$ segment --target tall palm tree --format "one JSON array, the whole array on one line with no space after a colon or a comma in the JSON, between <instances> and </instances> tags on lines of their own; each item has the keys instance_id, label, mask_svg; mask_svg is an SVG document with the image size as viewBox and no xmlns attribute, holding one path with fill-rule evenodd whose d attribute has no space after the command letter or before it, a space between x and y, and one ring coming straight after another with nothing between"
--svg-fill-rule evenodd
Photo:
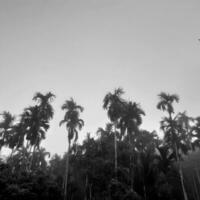
<instances>
[{"instance_id":1,"label":"tall palm tree","mask_svg":"<svg viewBox=\"0 0 200 200\"><path fill-rule=\"evenodd\" d=\"M40 114L40 108L37 106L31 106L29 107L24 109L24 113L23 115L26 128L26 139L29 141L31 146L35 148L39 148L41 140L45 139L45 134L49 127L49 124L47 120L42 118Z\"/></svg>"},{"instance_id":2,"label":"tall palm tree","mask_svg":"<svg viewBox=\"0 0 200 200\"><path fill-rule=\"evenodd\" d=\"M158 104L157 103L157 108L160 110L169 112L168 113L170 118L173 116L171 116L174 112L174 110L173 103L176 102L178 103L179 101L179 96L177 94L173 94L171 95L164 92L161 92L158 96L160 100Z\"/></svg>"},{"instance_id":3,"label":"tall palm tree","mask_svg":"<svg viewBox=\"0 0 200 200\"><path fill-rule=\"evenodd\" d=\"M12 133L13 129L13 124L15 119L15 115L14 117L10 112L5 111L1 114L3 119L2 120L0 123L0 151L1 149L4 145L7 146L9 145L9 139Z\"/></svg>"},{"instance_id":4,"label":"tall palm tree","mask_svg":"<svg viewBox=\"0 0 200 200\"><path fill-rule=\"evenodd\" d=\"M114 141L115 159L115 173L117 179L117 171L118 167L117 156L117 135L116 137L117 132L117 128L119 120L121 117L123 112L124 106L124 101L121 97L124 93L123 89L121 88L116 88L113 93L108 92L104 98L103 103L103 108L107 110L108 117L109 117L111 122L114 123L114 134L115 132Z\"/></svg>"},{"instance_id":5,"label":"tall palm tree","mask_svg":"<svg viewBox=\"0 0 200 200\"><path fill-rule=\"evenodd\" d=\"M49 92L45 94L45 95L39 92L38 92L34 95L33 100L38 102L41 113L39 113L48 120L53 118L53 108L51 104L51 103L55 97L55 95L53 93Z\"/></svg>"},{"instance_id":6,"label":"tall palm tree","mask_svg":"<svg viewBox=\"0 0 200 200\"><path fill-rule=\"evenodd\" d=\"M23 118L24 128L24 134L28 143L27 147L30 147L30 152L32 152L32 154L30 162L29 171L31 168L31 167L35 150L38 149L39 149L41 141L46 138L46 132L49 128L49 123L47 119L42 115L41 114L39 106L35 105L37 106L31 106L27 108L24 109L24 113L22 114Z\"/></svg>"},{"instance_id":7,"label":"tall palm tree","mask_svg":"<svg viewBox=\"0 0 200 200\"><path fill-rule=\"evenodd\" d=\"M140 105L134 102L129 101L124 104L124 108L122 116L120 120L119 126L122 131L121 130L122 134L128 133L126 134L130 136L131 136L135 134L135 137L139 130L139 127L142 123L142 115L145 115L145 113L140 106Z\"/></svg>"},{"instance_id":8,"label":"tall palm tree","mask_svg":"<svg viewBox=\"0 0 200 200\"><path fill-rule=\"evenodd\" d=\"M116 133L113 130L113 124L111 123L107 123L105 127L106 128L100 128L102 127L98 128L98 129L96 133L97 134L99 139L98 144L98 148L99 152L101 152L102 157L105 161L109 156L109 158L113 156L114 152L113 150L114 150L112 146L113 142L113 140L115 136Z\"/></svg>"},{"instance_id":9,"label":"tall palm tree","mask_svg":"<svg viewBox=\"0 0 200 200\"><path fill-rule=\"evenodd\" d=\"M124 135L126 132L129 139L130 160L130 167L131 185L131 189L133 186L133 155L134 147L133 147L139 132L139 127L142 123L142 115L145 115L145 113L137 103L129 101L124 104L124 108L122 116L119 123L119 126L123 135Z\"/></svg>"},{"instance_id":10,"label":"tall palm tree","mask_svg":"<svg viewBox=\"0 0 200 200\"><path fill-rule=\"evenodd\" d=\"M80 113L83 112L83 107L79 105L75 102L73 98L69 99L71 100L66 100L64 104L63 104L61 108L66 111L63 120L61 120L60 125L61 126L62 124L66 124L66 128L68 133L68 147L66 163L66 170L64 186L64 200L67 200L67 189L68 179L69 163L70 151L72 139L75 143L77 141L78 137L78 130L81 130L84 125L84 121L81 119L80 118Z\"/></svg>"},{"instance_id":11,"label":"tall palm tree","mask_svg":"<svg viewBox=\"0 0 200 200\"><path fill-rule=\"evenodd\" d=\"M179 102L179 98L178 95L174 94L170 95L163 92L162 92L158 95L160 100L158 104L157 103L157 108L163 111L167 111L168 115L168 117L164 117L162 121L161 122L161 128L164 132L165 136L165 140L171 148L173 151L176 157L176 160L178 164L179 172L183 194L185 200L188 200L188 198L184 184L183 177L182 169L180 163L180 159L179 148L183 147L181 140L184 139L182 136L180 131L182 131L181 127L178 124L176 118L173 118L174 109L173 104L175 102Z\"/></svg>"},{"instance_id":12,"label":"tall palm tree","mask_svg":"<svg viewBox=\"0 0 200 200\"><path fill-rule=\"evenodd\" d=\"M22 115L22 120L24 123L26 135L26 139L28 140L30 145L33 149L32 155L30 163L30 169L31 167L34 155L36 148L40 149L39 148L41 141L46 138L45 137L46 132L49 128L49 122L53 117L54 112L51 103L55 97L54 93L49 92L45 94L43 94L39 92L38 92L34 95L33 100L38 102L38 105L33 106L25 109L23 114Z\"/></svg>"}]
</instances>

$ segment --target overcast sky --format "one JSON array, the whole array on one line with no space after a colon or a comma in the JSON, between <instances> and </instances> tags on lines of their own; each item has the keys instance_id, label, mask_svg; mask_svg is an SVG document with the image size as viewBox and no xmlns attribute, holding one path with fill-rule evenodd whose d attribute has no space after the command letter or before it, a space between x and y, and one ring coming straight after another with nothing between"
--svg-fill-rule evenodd
<instances>
[{"instance_id":1,"label":"overcast sky","mask_svg":"<svg viewBox=\"0 0 200 200\"><path fill-rule=\"evenodd\" d=\"M47 139L43 144L49 152L62 154L66 149L67 139L65 129L58 126L64 114L60 108L66 99L73 97L77 103L85 107L85 112L81 115L85 122L85 126L80 135L80 140L84 138L87 132L95 133L98 127L103 127L108 120L106 113L102 108L102 101L106 93L120 86L127 92L124 97L141 104L146 113L142 127L149 130L159 130L159 122L163 114L155 108L158 101L158 93L162 91L179 94L181 100L176 110L181 111L187 110L189 115L195 116L200 115L200 86L199 82L200 70L200 31L200 0L195 0L107 0L0 0L0 111L7 110L17 115L21 113L24 107L34 104L31 99L36 91L45 92L52 91L57 97L54 102L55 116L47 135Z\"/></svg>"}]
</instances>

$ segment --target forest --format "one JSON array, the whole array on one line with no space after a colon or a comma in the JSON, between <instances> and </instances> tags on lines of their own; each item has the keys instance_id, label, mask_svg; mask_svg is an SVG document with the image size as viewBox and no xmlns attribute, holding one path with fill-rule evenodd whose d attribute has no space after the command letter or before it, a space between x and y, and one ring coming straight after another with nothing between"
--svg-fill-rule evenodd
<instances>
[{"instance_id":1,"label":"forest","mask_svg":"<svg viewBox=\"0 0 200 200\"><path fill-rule=\"evenodd\" d=\"M160 130L163 134L162 139L155 130L152 132L141 128L145 112L140 104L134 101L127 100L123 96L125 91L121 88L116 88L112 92L108 92L103 98L102 107L105 111L105 117L107 117L107 124L103 127L97 127L97 132L92 134L88 133L85 139L80 143L78 143L79 134L84 125L84 119L80 116L84 110L84 106L80 105L72 98L65 101L61 108L64 114L63 118L59 125L65 127L66 137L66 153L62 156L57 154L50 156L50 153L40 144L47 136L46 134L50 127L50 123L54 116L54 110L52 104L56 97L53 93L49 92L45 94L38 92L33 95L33 105L24 108L23 112L19 115L14 115L8 111L2 111L0 117L0 151L5 148L9 149L6 158L1 157L0 162L0 199L3 200L200 200L200 178L198 158L199 156L198 151L200 143L200 117L194 116L195 117L188 116L186 111L175 112L175 107L179 100L179 95L162 92L158 95L157 109L164 114L159 123Z\"/></svg>"}]
</instances>

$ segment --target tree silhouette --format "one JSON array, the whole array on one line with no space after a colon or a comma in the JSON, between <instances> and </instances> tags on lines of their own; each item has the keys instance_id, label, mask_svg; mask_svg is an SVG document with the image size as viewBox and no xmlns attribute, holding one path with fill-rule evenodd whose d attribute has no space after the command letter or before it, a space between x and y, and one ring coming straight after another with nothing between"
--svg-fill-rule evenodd
<instances>
[{"instance_id":1,"label":"tree silhouette","mask_svg":"<svg viewBox=\"0 0 200 200\"><path fill-rule=\"evenodd\" d=\"M115 89L113 93L108 92L104 98L103 103L103 108L107 110L108 117L110 118L111 122L115 123L114 124L114 134L115 132L114 140L115 158L115 169L116 179L117 177L117 170L118 166L117 155L117 135L116 137L117 132L117 128L119 120L122 115L124 107L124 101L121 97L124 92L122 88L117 88L119 89Z\"/></svg>"},{"instance_id":2,"label":"tree silhouette","mask_svg":"<svg viewBox=\"0 0 200 200\"><path fill-rule=\"evenodd\" d=\"M130 102L125 102L123 111L122 116L120 119L119 126L121 130L121 134L124 135L126 132L129 139L130 158L130 177L132 177L131 180L131 188L133 188L133 170L134 166L133 159L133 154L135 144L134 144L137 137L139 133L139 127L142 123L142 115L145 115L144 111L143 111L137 103L129 101Z\"/></svg>"},{"instance_id":3,"label":"tree silhouette","mask_svg":"<svg viewBox=\"0 0 200 200\"><path fill-rule=\"evenodd\" d=\"M180 176L182 189L183 191L184 199L187 200L188 200L188 197L185 188L184 184L183 175L180 163L180 157L179 150L182 150L183 152L187 152L187 147L186 147L184 139L185 139L184 133L183 133L181 128L177 122L176 118L173 118L172 114L174 113L174 109L173 104L175 102L179 102L179 98L178 95L174 94L170 95L163 92L162 92L158 95L160 100L158 104L157 103L157 108L163 111L167 111L168 115L168 117L164 117L162 121L161 122L161 128L164 132L165 135L164 136L165 141L173 151L175 155L176 160L178 163L179 172Z\"/></svg>"},{"instance_id":4,"label":"tree silhouette","mask_svg":"<svg viewBox=\"0 0 200 200\"><path fill-rule=\"evenodd\" d=\"M48 120L52 119L53 117L54 111L53 113L53 108L51 104L51 103L55 97L55 95L53 93L49 92L44 95L42 93L38 92L34 95L33 100L36 101L37 101L39 105L38 105L40 110L40 114L42 117L47 119Z\"/></svg>"},{"instance_id":5,"label":"tree silhouette","mask_svg":"<svg viewBox=\"0 0 200 200\"><path fill-rule=\"evenodd\" d=\"M3 119L2 120L0 123L0 151L3 146L8 146L9 144L9 138L11 137L13 130L13 125L15 118L10 112L5 111L1 114Z\"/></svg>"},{"instance_id":6,"label":"tree silhouette","mask_svg":"<svg viewBox=\"0 0 200 200\"><path fill-rule=\"evenodd\" d=\"M64 117L64 118L60 123L60 127L62 124L66 124L66 128L68 133L68 147L66 163L66 170L64 188L64 200L67 200L67 188L68 180L69 162L70 152L71 142L74 138L74 142L76 142L78 138L78 130L81 130L84 124L84 122L83 120L79 118L80 112L83 112L83 107L79 105L78 106L72 97L70 100L66 100L61 109L66 111Z\"/></svg>"}]
</instances>

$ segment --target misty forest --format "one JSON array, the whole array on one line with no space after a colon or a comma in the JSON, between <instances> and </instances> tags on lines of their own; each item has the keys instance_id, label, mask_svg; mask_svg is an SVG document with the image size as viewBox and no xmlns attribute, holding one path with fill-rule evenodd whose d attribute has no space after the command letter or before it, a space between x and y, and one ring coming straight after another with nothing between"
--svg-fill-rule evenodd
<instances>
[{"instance_id":1,"label":"misty forest","mask_svg":"<svg viewBox=\"0 0 200 200\"><path fill-rule=\"evenodd\" d=\"M105 111L105 118L107 118L107 122L104 127L96 127L96 133L88 133L83 142L77 142L84 124L84 120L81 115L84 110L84 105L80 105L73 97L64 102L61 108L63 115L59 125L65 127L66 137L66 153L62 156L57 154L52 155L40 144L47 136L47 132L50 127L50 123L54 116L54 111L52 104L56 97L53 93L49 92L45 94L38 92L33 95L33 102L32 106L25 107L23 111L20 115L15 115L7 111L1 111L0 122L0 150L7 149L6 157L1 156L0 165L0 199L3 200L183 200L200 200L200 194L199 188L200 186L199 155L198 151L200 143L200 117L196 116L188 116L186 111L175 112L175 107L180 101L178 94L169 94L164 92L158 93L157 103L157 107L151 109L158 109L163 115L159 122L161 136L155 131L151 132L147 130L142 130L141 125L146 114L140 103L123 98L124 90L120 87L102 96L102 107Z\"/></svg>"}]
</instances>

